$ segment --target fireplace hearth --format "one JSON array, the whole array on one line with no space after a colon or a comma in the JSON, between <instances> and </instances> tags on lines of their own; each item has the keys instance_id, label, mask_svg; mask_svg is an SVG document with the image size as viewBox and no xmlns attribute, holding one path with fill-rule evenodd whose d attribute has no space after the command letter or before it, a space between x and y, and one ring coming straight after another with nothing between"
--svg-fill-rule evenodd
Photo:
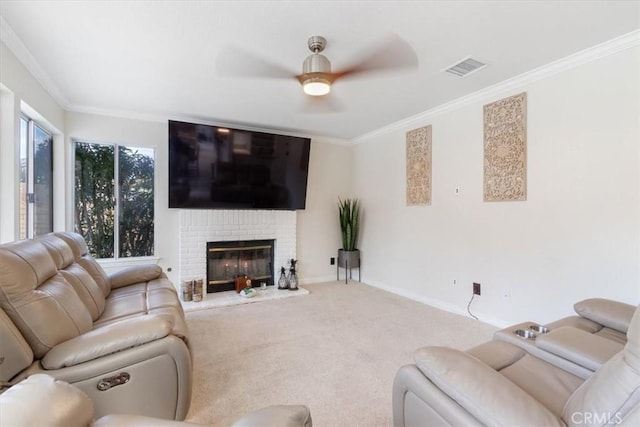
<instances>
[{"instance_id":1,"label":"fireplace hearth","mask_svg":"<svg viewBox=\"0 0 640 427\"><path fill-rule=\"evenodd\" d=\"M263 281L268 286L274 286L274 274L273 270L274 260L274 246L275 240L248 240L244 241L229 241L207 242L207 293L223 292L235 289L235 279L240 276L247 276L252 279L252 285L257 288Z\"/></svg>"}]
</instances>

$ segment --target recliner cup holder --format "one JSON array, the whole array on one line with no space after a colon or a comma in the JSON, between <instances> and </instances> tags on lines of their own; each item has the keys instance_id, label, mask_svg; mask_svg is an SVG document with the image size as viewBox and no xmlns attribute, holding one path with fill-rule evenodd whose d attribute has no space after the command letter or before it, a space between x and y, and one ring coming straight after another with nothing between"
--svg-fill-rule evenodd
<instances>
[{"instance_id":1,"label":"recliner cup holder","mask_svg":"<svg viewBox=\"0 0 640 427\"><path fill-rule=\"evenodd\" d=\"M529 330L521 329L517 329L513 331L516 335L524 339L535 339L537 335L533 332Z\"/></svg>"},{"instance_id":2,"label":"recliner cup holder","mask_svg":"<svg viewBox=\"0 0 640 427\"><path fill-rule=\"evenodd\" d=\"M533 331L537 333L544 334L549 332L551 330L545 326L541 325L530 325L529 328L530 329Z\"/></svg>"}]
</instances>

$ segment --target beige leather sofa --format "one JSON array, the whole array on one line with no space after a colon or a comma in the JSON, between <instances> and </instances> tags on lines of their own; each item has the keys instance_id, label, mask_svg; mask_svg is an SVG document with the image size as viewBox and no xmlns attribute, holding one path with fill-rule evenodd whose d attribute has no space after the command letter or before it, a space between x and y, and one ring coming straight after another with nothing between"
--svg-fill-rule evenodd
<instances>
[{"instance_id":1,"label":"beige leather sofa","mask_svg":"<svg viewBox=\"0 0 640 427\"><path fill-rule=\"evenodd\" d=\"M31 427L38 426L61 427L175 427L197 426L195 424L165 420L137 415L110 414L95 420L95 416L92 401L76 387L43 374L36 374L12 387L0 396L0 425L4 427ZM235 422L231 427L311 427L312 423L309 408L301 405L290 405L288 406L272 406L255 411Z\"/></svg>"},{"instance_id":2,"label":"beige leather sofa","mask_svg":"<svg viewBox=\"0 0 640 427\"><path fill-rule=\"evenodd\" d=\"M96 417L111 413L135 414L181 420L186 416L191 399L192 367L187 328L182 308L175 288L158 266L139 266L108 275L88 253L87 246L80 235L68 232L50 234L39 238L0 245L0 337L1 347L0 380L3 386L12 385L33 374L44 373L69 383L81 390L93 401Z\"/></svg>"},{"instance_id":3,"label":"beige leather sofa","mask_svg":"<svg viewBox=\"0 0 640 427\"><path fill-rule=\"evenodd\" d=\"M565 354L568 364L561 367L546 360L541 348L529 345L517 345L510 339L495 339L465 352L443 347L428 347L417 350L414 355L415 364L402 366L394 379L393 394L393 418L395 427L416 426L450 426L454 425L475 426L594 426L613 425L640 426L640 307L633 307L633 317L628 319L628 307L621 311L604 309L601 303L590 301L589 308L605 317L581 318L597 323L596 319L609 324L596 326L575 318L548 325L549 330L585 325L592 326L589 336L606 337L610 331L598 332L615 325L613 336L620 338L618 332L626 330L625 341L620 350L585 377L575 374L576 367L585 368L584 360L595 357L580 342L582 329L565 331L556 337L551 355L560 358L560 354ZM618 319L618 323L610 323L610 319ZM572 354L574 347L579 349L577 354ZM595 355L599 351L596 341ZM537 352L528 352L533 348L537 348Z\"/></svg>"}]
</instances>

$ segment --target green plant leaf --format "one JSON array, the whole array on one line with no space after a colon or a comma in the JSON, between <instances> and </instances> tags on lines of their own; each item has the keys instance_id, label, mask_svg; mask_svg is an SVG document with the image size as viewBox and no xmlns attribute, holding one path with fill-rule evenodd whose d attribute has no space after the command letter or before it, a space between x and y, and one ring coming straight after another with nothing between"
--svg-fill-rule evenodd
<instances>
[{"instance_id":1,"label":"green plant leaf","mask_svg":"<svg viewBox=\"0 0 640 427\"><path fill-rule=\"evenodd\" d=\"M341 229L343 250L352 251L356 249L359 226L360 205L358 199L354 199L348 198L344 200L339 198L338 206L339 208L339 217Z\"/></svg>"}]
</instances>

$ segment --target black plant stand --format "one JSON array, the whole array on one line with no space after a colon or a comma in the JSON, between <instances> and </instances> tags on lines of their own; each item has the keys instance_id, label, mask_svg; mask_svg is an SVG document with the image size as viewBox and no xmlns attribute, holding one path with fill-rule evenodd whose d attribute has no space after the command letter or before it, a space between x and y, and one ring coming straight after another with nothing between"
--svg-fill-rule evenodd
<instances>
[{"instance_id":1,"label":"black plant stand","mask_svg":"<svg viewBox=\"0 0 640 427\"><path fill-rule=\"evenodd\" d=\"M348 284L348 279L352 279L352 268L358 268L358 281L361 282L361 267L360 250L347 251L340 249L338 254L337 269L337 279L339 282L339 272L340 268L345 268L345 284Z\"/></svg>"}]
</instances>

